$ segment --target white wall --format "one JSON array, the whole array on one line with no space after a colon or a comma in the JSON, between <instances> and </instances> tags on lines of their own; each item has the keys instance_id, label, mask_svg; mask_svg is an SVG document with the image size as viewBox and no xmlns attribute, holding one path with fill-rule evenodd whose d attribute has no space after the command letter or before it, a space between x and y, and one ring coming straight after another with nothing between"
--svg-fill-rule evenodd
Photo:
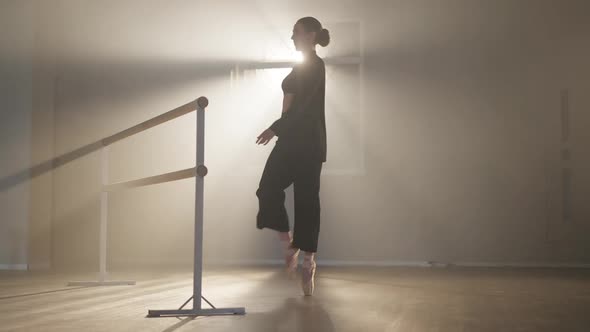
<instances>
[{"instance_id":1,"label":"white wall","mask_svg":"<svg viewBox=\"0 0 590 332\"><path fill-rule=\"evenodd\" d=\"M32 106L32 56L34 32L33 7L33 1L2 1L0 7L0 160L0 269L27 269L27 264L29 203L30 195L29 183L25 180L28 176L26 171L30 166L31 118Z\"/></svg>"},{"instance_id":2,"label":"white wall","mask_svg":"<svg viewBox=\"0 0 590 332\"><path fill-rule=\"evenodd\" d=\"M581 1L383 1L384 7L372 6L369 15L377 15L366 34L376 35L388 32L388 44L374 37L369 45L367 103L371 168L370 174L380 174L367 182L365 193L373 192L370 232L364 232L351 219L366 220L367 208L348 206L341 219L347 224L340 233L346 243L355 241L349 234L365 233L371 242L362 242L355 256L359 259L366 257L366 252L379 259L455 262L546 263L588 262L589 217L584 200L588 192L588 157L583 151L589 140L585 133L589 125L587 92L590 87L587 61L589 52L588 3ZM573 221L562 220L560 93L562 89L570 89L572 171L574 184L571 192Z\"/></svg>"},{"instance_id":3,"label":"white wall","mask_svg":"<svg viewBox=\"0 0 590 332\"><path fill-rule=\"evenodd\" d=\"M61 4L61 60L56 104L56 155L65 153L173 108L204 94L212 100L207 115L207 162L210 172L205 181L205 261L262 261L280 258L274 233L255 229L257 202L255 192L264 163L273 143L265 147L254 146L255 136L280 114L280 100L272 85L241 99L228 98L229 82L198 62L209 56L222 60L260 58L268 42L281 35L289 43L291 26L300 16L312 15L327 23L361 19L365 58L362 115L365 137L366 174L342 175L326 172L322 179L322 224L318 259L326 261L383 263L439 261L445 262L529 264L576 264L589 262L589 211L584 202L590 188L587 171L590 159L583 154L590 120L587 113L590 82L587 63L589 48L588 4L584 1L424 1L356 1L290 2L196 1L136 6L135 2L56 1ZM111 195L109 214L110 264L189 264L192 258L193 181L187 180ZM99 159L95 152L55 171L54 260L61 267L97 266ZM112 146L110 173L112 182L194 166L194 114ZM560 92L570 90L572 171L574 184L571 190L573 220L562 221ZM329 137L346 127L337 126L338 96L328 96L328 145L344 144ZM328 155L327 171L336 167L332 157Z\"/></svg>"}]
</instances>

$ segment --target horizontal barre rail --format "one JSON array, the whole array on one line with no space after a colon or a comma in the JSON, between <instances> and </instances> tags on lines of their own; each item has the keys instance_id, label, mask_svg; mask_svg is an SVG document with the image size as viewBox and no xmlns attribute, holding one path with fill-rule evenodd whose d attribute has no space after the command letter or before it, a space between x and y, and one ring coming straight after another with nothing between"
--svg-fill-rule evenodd
<instances>
[{"instance_id":1,"label":"horizontal barre rail","mask_svg":"<svg viewBox=\"0 0 590 332\"><path fill-rule=\"evenodd\" d=\"M151 185L168 182L175 181L188 178L195 177L196 173L196 167L194 167L185 169L157 175L138 179L114 183L103 186L103 191L113 192L113 191Z\"/></svg>"},{"instance_id":2,"label":"horizontal barre rail","mask_svg":"<svg viewBox=\"0 0 590 332\"><path fill-rule=\"evenodd\" d=\"M162 114L122 131L100 140L102 146L107 146L128 137L146 130L153 127L174 119L196 110L198 106L205 108L208 104L208 100L204 97L199 97L198 99L185 104L165 113Z\"/></svg>"}]
</instances>

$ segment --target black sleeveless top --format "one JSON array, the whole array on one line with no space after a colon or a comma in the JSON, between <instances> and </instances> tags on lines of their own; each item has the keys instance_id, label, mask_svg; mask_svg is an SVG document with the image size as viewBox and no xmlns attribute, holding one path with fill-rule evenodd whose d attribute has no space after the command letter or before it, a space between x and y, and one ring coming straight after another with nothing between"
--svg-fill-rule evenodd
<instances>
[{"instance_id":1,"label":"black sleeveless top","mask_svg":"<svg viewBox=\"0 0 590 332\"><path fill-rule=\"evenodd\" d=\"M281 86L284 93L294 93L294 97L289 109L282 113L281 117L273 123L270 127L278 137L277 144L296 154L308 159L326 161L327 149L325 115L325 63L314 51L301 63L296 64L288 75L283 80Z\"/></svg>"},{"instance_id":2,"label":"black sleeveless top","mask_svg":"<svg viewBox=\"0 0 590 332\"><path fill-rule=\"evenodd\" d=\"M282 86L281 86L284 93L295 93L296 91L296 85L294 71L291 71L284 79L282 82Z\"/></svg>"}]
</instances>

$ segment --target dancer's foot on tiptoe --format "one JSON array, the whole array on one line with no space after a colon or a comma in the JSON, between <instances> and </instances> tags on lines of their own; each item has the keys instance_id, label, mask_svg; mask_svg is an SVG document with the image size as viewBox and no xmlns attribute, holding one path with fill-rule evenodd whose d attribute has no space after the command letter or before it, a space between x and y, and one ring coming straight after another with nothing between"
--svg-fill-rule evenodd
<instances>
[{"instance_id":1,"label":"dancer's foot on tiptoe","mask_svg":"<svg viewBox=\"0 0 590 332\"><path fill-rule=\"evenodd\" d=\"M279 232L279 238L281 241L284 251L284 258L286 269L287 274L291 277L295 277L296 269L297 269L298 261L299 249L292 246L292 239L291 232Z\"/></svg>"},{"instance_id":2,"label":"dancer's foot on tiptoe","mask_svg":"<svg viewBox=\"0 0 590 332\"><path fill-rule=\"evenodd\" d=\"M298 257L300 250L297 248L293 248L291 245L285 252L285 262L287 275L291 277L295 277L296 272L298 264Z\"/></svg>"},{"instance_id":3,"label":"dancer's foot on tiptoe","mask_svg":"<svg viewBox=\"0 0 590 332\"><path fill-rule=\"evenodd\" d=\"M313 253L305 253L304 261L302 265L302 274L301 285L304 295L309 296L313 295L314 287L314 282L316 267L316 262L314 261L314 257Z\"/></svg>"}]
</instances>

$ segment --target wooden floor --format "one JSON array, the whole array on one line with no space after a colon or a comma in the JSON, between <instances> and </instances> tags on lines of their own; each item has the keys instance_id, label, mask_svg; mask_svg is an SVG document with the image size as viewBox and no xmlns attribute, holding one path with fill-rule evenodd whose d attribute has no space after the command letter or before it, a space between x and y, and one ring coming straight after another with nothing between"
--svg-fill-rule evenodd
<instances>
[{"instance_id":1,"label":"wooden floor","mask_svg":"<svg viewBox=\"0 0 590 332\"><path fill-rule=\"evenodd\" d=\"M285 278L280 267L206 268L203 281L203 294L217 307L246 306L246 315L187 318L146 318L148 309L176 309L192 294L192 276L190 271L146 272L133 271L114 273L112 278L131 278L137 280L136 286L82 287L65 287L67 281L87 277L83 275L18 272L0 272L0 331L237 331L301 331L410 332L415 331L468 332L532 331L537 332L590 331L590 270L525 269L409 268L339 268L318 266L316 291L313 297L304 297L296 280Z\"/></svg>"}]
</instances>

